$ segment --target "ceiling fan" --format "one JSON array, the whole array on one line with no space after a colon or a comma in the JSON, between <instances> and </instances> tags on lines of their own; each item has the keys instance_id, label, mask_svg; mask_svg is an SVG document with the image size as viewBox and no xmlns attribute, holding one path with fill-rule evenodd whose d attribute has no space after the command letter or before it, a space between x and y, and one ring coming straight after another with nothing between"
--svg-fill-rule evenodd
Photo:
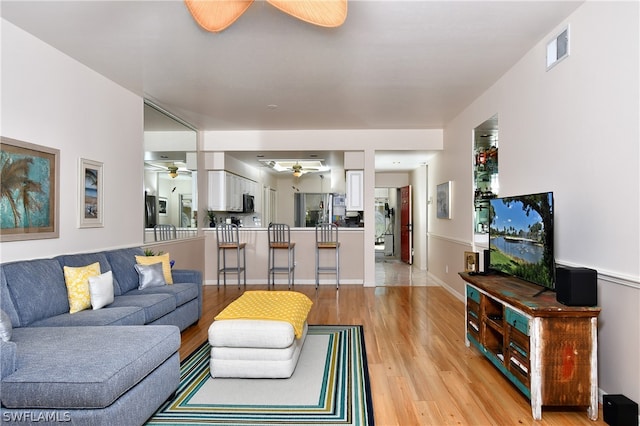
<instances>
[{"instance_id":1,"label":"ceiling fan","mask_svg":"<svg viewBox=\"0 0 640 426\"><path fill-rule=\"evenodd\" d=\"M174 179L180 175L189 175L191 174L189 170L185 168L177 166L175 163L168 164L145 162L145 168L151 170L162 172L166 172L170 178Z\"/></svg>"},{"instance_id":2,"label":"ceiling fan","mask_svg":"<svg viewBox=\"0 0 640 426\"><path fill-rule=\"evenodd\" d=\"M292 173L294 177L301 177L303 174L322 171L327 171L331 169L324 164L322 159L304 160L285 160L261 159L260 161L263 165L280 173Z\"/></svg>"},{"instance_id":3,"label":"ceiling fan","mask_svg":"<svg viewBox=\"0 0 640 426\"><path fill-rule=\"evenodd\" d=\"M345 21L347 13L347 0L265 0L270 4L284 12L301 20L316 25L326 27L338 27ZM204 29L211 32L221 32L237 20L249 7L254 0L184 0L189 11L197 23Z\"/></svg>"},{"instance_id":4,"label":"ceiling fan","mask_svg":"<svg viewBox=\"0 0 640 426\"><path fill-rule=\"evenodd\" d=\"M173 166L169 166L167 167L169 172L170 173L168 173L171 178L176 178L178 175L178 167L174 165Z\"/></svg>"},{"instance_id":5,"label":"ceiling fan","mask_svg":"<svg viewBox=\"0 0 640 426\"><path fill-rule=\"evenodd\" d=\"M294 177L298 177L302 176L303 173L307 171L305 170L304 172L302 167L300 164L296 163L296 164L292 166L293 175Z\"/></svg>"}]
</instances>

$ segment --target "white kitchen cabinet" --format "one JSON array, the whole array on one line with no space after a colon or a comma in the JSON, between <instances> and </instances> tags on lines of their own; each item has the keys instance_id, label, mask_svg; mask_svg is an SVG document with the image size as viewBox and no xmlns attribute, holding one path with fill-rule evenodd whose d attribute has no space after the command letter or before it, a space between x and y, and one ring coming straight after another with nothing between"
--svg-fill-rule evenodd
<instances>
[{"instance_id":1,"label":"white kitchen cabinet","mask_svg":"<svg viewBox=\"0 0 640 426\"><path fill-rule=\"evenodd\" d=\"M208 210L219 211L225 211L227 206L226 201L226 195L227 191L225 175L225 171L208 171Z\"/></svg>"},{"instance_id":2,"label":"white kitchen cabinet","mask_svg":"<svg viewBox=\"0 0 640 426\"><path fill-rule=\"evenodd\" d=\"M348 170L346 173L346 211L364 211L364 170Z\"/></svg>"},{"instance_id":3,"label":"white kitchen cabinet","mask_svg":"<svg viewBox=\"0 0 640 426\"><path fill-rule=\"evenodd\" d=\"M209 210L233 212L242 212L243 208L243 194L251 192L253 182L247 179L225 171L208 171L209 187Z\"/></svg>"}]
</instances>

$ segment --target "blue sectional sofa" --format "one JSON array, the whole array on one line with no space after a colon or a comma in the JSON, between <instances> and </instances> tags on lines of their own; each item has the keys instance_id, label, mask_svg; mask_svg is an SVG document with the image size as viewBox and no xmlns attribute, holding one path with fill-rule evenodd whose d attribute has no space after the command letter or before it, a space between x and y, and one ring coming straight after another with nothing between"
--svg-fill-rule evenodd
<instances>
[{"instance_id":1,"label":"blue sectional sofa","mask_svg":"<svg viewBox=\"0 0 640 426\"><path fill-rule=\"evenodd\" d=\"M4 339L0 339L0 424L52 424L62 422L81 425L142 425L177 389L179 382L179 362L180 332L200 319L202 311L202 279L200 271L184 270L171 270L174 284L138 289L138 276L135 256L144 254L140 248L128 248L93 253L64 255L53 258L13 262L0 264L0 307L10 322L8 340L6 323L2 325ZM63 270L63 266L82 267L99 261L101 272L113 271L114 302L98 310L88 309L71 314Z\"/></svg>"}]
</instances>

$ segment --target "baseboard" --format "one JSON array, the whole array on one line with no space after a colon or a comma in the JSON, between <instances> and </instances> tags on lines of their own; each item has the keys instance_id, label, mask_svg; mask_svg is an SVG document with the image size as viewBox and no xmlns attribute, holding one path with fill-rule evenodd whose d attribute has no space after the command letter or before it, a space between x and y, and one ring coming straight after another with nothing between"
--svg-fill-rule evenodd
<instances>
[{"instance_id":1,"label":"baseboard","mask_svg":"<svg viewBox=\"0 0 640 426\"><path fill-rule=\"evenodd\" d=\"M444 288L460 301L464 303L465 302L465 298L463 294L461 294L454 289L445 282L441 280L430 272L427 272L428 277L438 284L439 285Z\"/></svg>"}]
</instances>

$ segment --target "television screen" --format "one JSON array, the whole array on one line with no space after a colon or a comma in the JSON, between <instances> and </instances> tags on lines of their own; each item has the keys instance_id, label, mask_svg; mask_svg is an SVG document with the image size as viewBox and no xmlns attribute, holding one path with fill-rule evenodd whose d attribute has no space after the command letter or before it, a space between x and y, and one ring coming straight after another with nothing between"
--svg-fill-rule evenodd
<instances>
[{"instance_id":1,"label":"television screen","mask_svg":"<svg viewBox=\"0 0 640 426\"><path fill-rule=\"evenodd\" d=\"M521 278L549 289L555 289L554 233L553 226L553 192L491 199L489 215L489 265L490 269Z\"/></svg>"}]
</instances>

